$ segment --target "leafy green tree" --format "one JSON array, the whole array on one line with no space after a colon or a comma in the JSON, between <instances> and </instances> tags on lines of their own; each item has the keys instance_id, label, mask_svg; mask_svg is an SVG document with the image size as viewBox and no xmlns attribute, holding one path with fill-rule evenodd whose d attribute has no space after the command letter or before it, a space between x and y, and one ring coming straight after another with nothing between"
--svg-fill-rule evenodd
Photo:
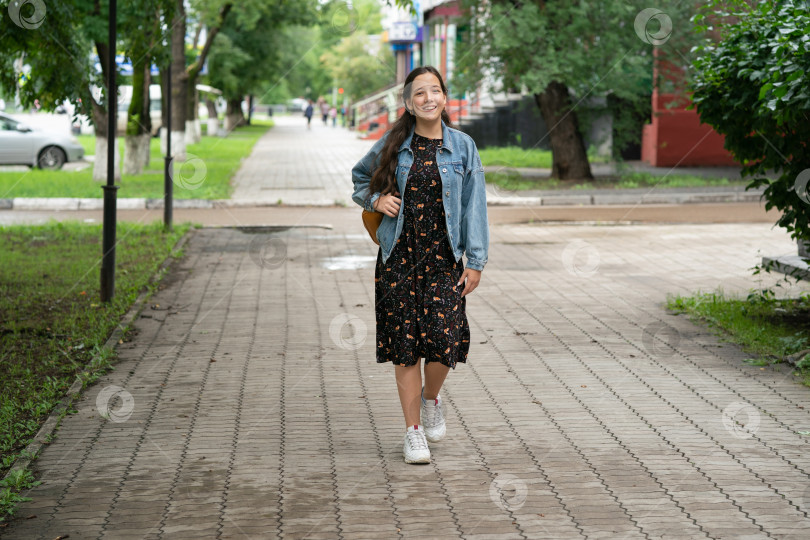
<instances>
[{"instance_id":1,"label":"leafy green tree","mask_svg":"<svg viewBox=\"0 0 810 540\"><path fill-rule=\"evenodd\" d=\"M151 67L154 60L159 66L164 64L168 56L168 51L165 46L161 25L163 21L162 14L166 11L170 18L174 3L170 0L126 0L119 11L119 31L122 35L122 44L133 66L132 85L133 91L128 111L123 171L124 174L140 174L150 159L150 140L152 129L149 88L151 83Z\"/></svg>"},{"instance_id":2,"label":"leafy green tree","mask_svg":"<svg viewBox=\"0 0 810 540\"><path fill-rule=\"evenodd\" d=\"M107 177L107 123L116 119L117 99L110 99L106 90L108 39L108 18L107 3L88 0L70 0L62 2L41 3L42 10L37 9L37 3L24 3L20 12L8 8L9 1L0 3L0 13L3 18L3 30L0 34L0 86L9 95L17 94L23 107L31 107L36 99L43 109L51 111L66 101L73 103L76 113L91 118L96 134L95 165L93 169L93 178L100 181ZM171 0L124 0L118 3L118 27L119 43L125 55L138 64L135 71L136 87L140 86L150 58L161 51L159 31L161 22L158 10L161 5L168 4ZM143 118L143 112L134 109L130 118L139 117L132 132L138 132ZM19 67L23 64L30 66L30 74L22 84ZM94 49L99 60L100 71L95 66ZM120 179L120 169L116 164L115 173L116 179Z\"/></svg>"},{"instance_id":3,"label":"leafy green tree","mask_svg":"<svg viewBox=\"0 0 810 540\"><path fill-rule=\"evenodd\" d=\"M725 136L725 146L743 166L743 175L753 177L747 188L765 187L766 209L776 208L783 213L776 223L790 232L792 238L805 242L810 241L810 196L807 189L810 178L810 72L810 4L800 0L784 0L777 2L748 3L741 0L711 0L693 18L697 32L715 33L715 39L708 39L697 47L694 75L691 84L694 105L703 120ZM765 176L774 172L778 176L774 179Z\"/></svg>"},{"instance_id":4,"label":"leafy green tree","mask_svg":"<svg viewBox=\"0 0 810 540\"><path fill-rule=\"evenodd\" d=\"M102 21L90 21L90 5L86 2L61 2L51 6L34 22L27 22L34 15L33 8L22 10L15 15L9 8L10 0L0 1L0 15L2 27L0 34L0 83L6 95L11 96L17 94L23 107L30 108L37 99L44 110L52 110L67 99L88 116L92 115L91 104L92 98L91 85L103 86L104 80L100 73L96 73L89 53L93 46L92 36L86 31L87 27L101 25ZM24 64L30 66L30 74L25 78L20 68ZM99 96L99 105L103 104L103 98ZM99 18L104 15L100 13L95 17Z\"/></svg>"},{"instance_id":5,"label":"leafy green tree","mask_svg":"<svg viewBox=\"0 0 810 540\"><path fill-rule=\"evenodd\" d=\"M282 82L291 97L315 98L319 95L326 93L331 86L332 82L331 76L319 60L324 51L324 43L320 40L321 29L319 23L309 26L293 25L282 29L283 40L279 48Z\"/></svg>"},{"instance_id":6,"label":"leafy green tree","mask_svg":"<svg viewBox=\"0 0 810 540\"><path fill-rule=\"evenodd\" d=\"M333 0L324 2L319 1L313 9L316 18L297 25L287 23L274 31L281 38L276 40L274 51L278 54L277 69L257 93L263 103L281 103L292 97L318 98L329 93L335 82L330 66L322 62L323 56L339 45L344 38L350 37L356 32L371 34L382 32L380 8L376 0L359 0L349 3L344 0ZM369 56L364 50L362 56Z\"/></svg>"},{"instance_id":7,"label":"leafy green tree","mask_svg":"<svg viewBox=\"0 0 810 540\"><path fill-rule=\"evenodd\" d=\"M453 83L456 89L469 90L485 78L485 74L495 74L505 89L527 89L533 95L549 131L549 142L553 153L552 176L561 179L592 178L580 122L583 102L593 97L610 97L625 105L649 99L654 46L664 50L676 43L674 32L664 40L652 42L637 32L636 19L647 5L647 1L611 2L572 2L561 0L537 0L529 2L514 0L494 0L488 4L464 0L462 4L468 13L465 43L458 52L456 65L460 75ZM661 8L673 29L685 29L688 21L689 3L668 2ZM614 113L621 114L625 112L618 108Z\"/></svg>"},{"instance_id":8,"label":"leafy green tree","mask_svg":"<svg viewBox=\"0 0 810 540\"><path fill-rule=\"evenodd\" d=\"M282 30L287 25L302 25L315 21L315 10L310 2L296 2L292 3L267 4L256 12L257 17L252 20L241 20L237 17L228 19L213 44L209 60L209 82L223 91L223 96L228 103L227 124L229 128L244 122L241 105L244 96L265 92L282 77L281 52L286 36Z\"/></svg>"},{"instance_id":9,"label":"leafy green tree","mask_svg":"<svg viewBox=\"0 0 810 540\"><path fill-rule=\"evenodd\" d=\"M322 5L320 11L320 18L318 26L320 31L320 44L323 50L327 50L332 48L345 38L357 32L361 32L369 35L381 33L383 29L381 23L381 10L378 0L354 0L350 2L343 0L331 0ZM409 5L411 0L407 0Z\"/></svg>"},{"instance_id":10,"label":"leafy green tree","mask_svg":"<svg viewBox=\"0 0 810 540\"><path fill-rule=\"evenodd\" d=\"M100 181L106 179L107 129L107 111L111 103L115 108L118 100L106 91L108 44L108 3L90 0L67 0L62 2L36 3L15 3L10 10L8 1L0 2L0 14L3 18L0 36L0 86L10 95L17 93L23 107L31 107L36 99L43 110L53 110L67 100L74 105L76 113L85 115L91 119L96 133L96 157L93 178ZM135 7L135 0L120 2L119 25L123 33L135 26L132 17L144 17ZM21 65L30 66L30 74L21 85ZM96 69L93 49L100 60L100 71ZM120 180L120 168L116 165L115 178ZM22 6L16 12L14 6Z\"/></svg>"},{"instance_id":11,"label":"leafy green tree","mask_svg":"<svg viewBox=\"0 0 810 540\"><path fill-rule=\"evenodd\" d=\"M353 100L359 99L371 91L381 88L394 82L396 71L393 55L388 47L384 45L374 54L370 52L372 45L368 35L363 32L357 31L342 40L321 56L321 60L339 86L343 87L346 96Z\"/></svg>"},{"instance_id":12,"label":"leafy green tree","mask_svg":"<svg viewBox=\"0 0 810 540\"><path fill-rule=\"evenodd\" d=\"M189 15L186 9L187 0L175 0L174 15L171 26L171 52L172 64L170 69L172 85L172 139L173 153L178 156L184 156L186 142L198 142L200 133L197 118L196 87L198 78L204 66L214 40L222 28L235 6L237 6L237 17L249 25L255 19L262 3L260 0L245 0L237 4L230 0L194 0L188 3L196 25L194 41L190 50L191 56L187 56L186 40ZM197 49L197 41L204 27L206 39L201 47Z\"/></svg>"}]
</instances>

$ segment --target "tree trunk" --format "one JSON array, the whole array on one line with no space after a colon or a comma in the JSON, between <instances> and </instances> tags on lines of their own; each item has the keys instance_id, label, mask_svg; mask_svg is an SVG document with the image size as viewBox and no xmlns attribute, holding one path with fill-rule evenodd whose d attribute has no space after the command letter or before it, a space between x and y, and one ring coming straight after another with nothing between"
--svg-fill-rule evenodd
<instances>
[{"instance_id":1,"label":"tree trunk","mask_svg":"<svg viewBox=\"0 0 810 540\"><path fill-rule=\"evenodd\" d=\"M571 101L567 86L558 82L551 82L542 93L534 96L549 131L550 143L552 151L552 178L565 180L570 179L593 179L582 135L579 129L576 113L572 108Z\"/></svg>"},{"instance_id":2,"label":"tree trunk","mask_svg":"<svg viewBox=\"0 0 810 540\"><path fill-rule=\"evenodd\" d=\"M96 135L95 152L93 172L93 180L106 183L107 179L107 131L108 121L106 108L102 106L93 99L92 103L93 121ZM120 162L117 145L115 145L114 164L114 182L119 183L121 179Z\"/></svg>"},{"instance_id":3,"label":"tree trunk","mask_svg":"<svg viewBox=\"0 0 810 540\"><path fill-rule=\"evenodd\" d=\"M216 23L207 27L207 31L206 40L197 59L185 69L187 80L185 90L187 92L185 105L187 117L186 130L186 137L188 142L199 142L201 138L200 126L197 112L198 108L196 85L199 74L204 65L211 47L214 39L221 29L229 13L233 7L234 2L228 2L221 7L218 19ZM181 4L183 0L179 0Z\"/></svg>"},{"instance_id":4,"label":"tree trunk","mask_svg":"<svg viewBox=\"0 0 810 540\"><path fill-rule=\"evenodd\" d=\"M107 135L108 122L107 107L112 107L114 111L113 121L117 123L117 92L111 92L105 97L106 107L101 105L100 98L91 97L90 102L96 138L93 174L93 180L107 183ZM97 54L101 61L102 76L104 81L108 81L107 70L108 47L106 42L96 40L95 45ZM115 145L113 179L114 183L119 183L121 178L118 149Z\"/></svg>"},{"instance_id":5,"label":"tree trunk","mask_svg":"<svg viewBox=\"0 0 810 540\"><path fill-rule=\"evenodd\" d=\"M206 98L205 102L208 110L207 129L207 136L216 136L218 132L219 128L219 123L217 110L215 101L210 99Z\"/></svg>"},{"instance_id":6,"label":"tree trunk","mask_svg":"<svg viewBox=\"0 0 810 540\"><path fill-rule=\"evenodd\" d=\"M192 79L190 76L187 85L187 108L185 130L185 141L187 145L201 142L201 133L198 115L199 101L199 94L196 89L196 76Z\"/></svg>"},{"instance_id":7,"label":"tree trunk","mask_svg":"<svg viewBox=\"0 0 810 540\"><path fill-rule=\"evenodd\" d=\"M149 164L149 146L152 127L150 113L149 87L151 80L149 69L151 58L147 55L141 57L133 66L133 92L129 110L126 131L123 173L134 175L141 174L144 168Z\"/></svg>"},{"instance_id":8,"label":"tree trunk","mask_svg":"<svg viewBox=\"0 0 810 540\"><path fill-rule=\"evenodd\" d=\"M186 71L185 57L186 14L183 0L176 0L174 21L172 27L171 43L172 57L171 71L172 83L172 131L171 135L172 149L172 154L182 160L185 160L185 129L188 106L187 100L188 96L188 75Z\"/></svg>"},{"instance_id":9,"label":"tree trunk","mask_svg":"<svg viewBox=\"0 0 810 540\"><path fill-rule=\"evenodd\" d=\"M136 175L141 174L148 163L150 158L150 149L151 135L147 133L139 135L126 135L125 142L123 170L123 174L132 175Z\"/></svg>"},{"instance_id":10,"label":"tree trunk","mask_svg":"<svg viewBox=\"0 0 810 540\"><path fill-rule=\"evenodd\" d=\"M159 66L159 83L161 90L161 129L164 129L168 125L167 120L167 88L166 81L170 73L163 66Z\"/></svg>"},{"instance_id":11,"label":"tree trunk","mask_svg":"<svg viewBox=\"0 0 810 540\"><path fill-rule=\"evenodd\" d=\"M167 87L166 83L171 72L164 68L160 68L161 104L161 128L159 132L160 140L160 152L165 157L167 149L166 145L167 141L168 112L167 107ZM176 131L173 120L172 126L174 135L172 137L172 154L177 156L178 139L183 139L183 130ZM176 106L173 101L172 110ZM174 112L171 117L175 119Z\"/></svg>"},{"instance_id":12,"label":"tree trunk","mask_svg":"<svg viewBox=\"0 0 810 540\"><path fill-rule=\"evenodd\" d=\"M245 125L246 121L241 106L242 98L238 98L236 99L227 100L227 105L225 123L225 129L228 133L237 127Z\"/></svg>"}]
</instances>

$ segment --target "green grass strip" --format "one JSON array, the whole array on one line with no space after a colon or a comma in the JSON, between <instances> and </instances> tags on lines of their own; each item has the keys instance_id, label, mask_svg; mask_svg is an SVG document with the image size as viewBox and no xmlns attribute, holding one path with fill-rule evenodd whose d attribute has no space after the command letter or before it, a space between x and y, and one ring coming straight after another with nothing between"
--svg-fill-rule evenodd
<instances>
[{"instance_id":1,"label":"green grass strip","mask_svg":"<svg viewBox=\"0 0 810 540\"><path fill-rule=\"evenodd\" d=\"M483 165L488 166L501 166L513 168L552 168L552 153L550 150L534 149L525 149L515 146L507 146L505 147L491 147L479 149L479 153ZM597 155L593 146L588 153L588 158L591 163L604 163L608 161L606 157Z\"/></svg>"},{"instance_id":2,"label":"green grass strip","mask_svg":"<svg viewBox=\"0 0 810 540\"><path fill-rule=\"evenodd\" d=\"M524 177L514 171L486 173L486 180L488 184L495 185L503 191L552 190L622 189L645 188L712 187L723 186L743 186L748 183L744 181L731 181L725 178L706 178L689 175L671 175L662 177L640 172L628 173L613 177L598 177L592 181L572 180L560 180L552 178L532 178Z\"/></svg>"},{"instance_id":3,"label":"green grass strip","mask_svg":"<svg viewBox=\"0 0 810 540\"><path fill-rule=\"evenodd\" d=\"M744 350L755 356L747 361L758 366L782 361L786 357L810 348L810 294L791 299L776 299L770 289L752 292L747 298L726 295L723 291L709 292L698 292L691 296L669 296L666 307L676 312L687 314L693 321L706 323L717 331L724 339L742 346ZM810 385L810 355L800 362L796 373L803 378L803 382Z\"/></svg>"},{"instance_id":4,"label":"green grass strip","mask_svg":"<svg viewBox=\"0 0 810 540\"><path fill-rule=\"evenodd\" d=\"M185 163L175 162L175 174L190 178L196 173L202 176L194 179L193 188L189 182L185 188L181 182L175 182L174 197L180 199L229 199L232 191L231 179L239 168L243 159L249 156L255 143L272 125L272 121L254 122L249 126L240 127L225 137L202 136L201 143L187 145L187 153L201 158L197 160L188 159ZM13 172L0 172L0 198L31 197L54 197L99 198L103 196L102 183L92 180L92 165L80 171L51 171L35 169ZM164 158L160 151L160 140L153 137L150 141L150 163L141 175L123 175L117 194L118 198L163 198L164 168ZM79 141L91 155L94 151L95 136L79 136ZM121 156L124 152L124 142L122 138L118 140Z\"/></svg>"},{"instance_id":5,"label":"green grass strip","mask_svg":"<svg viewBox=\"0 0 810 540\"><path fill-rule=\"evenodd\" d=\"M191 227L187 224L176 226L172 232L166 233L159 222L147 225L119 222L117 232L115 298L109 303L102 303L99 296L102 226L73 222L52 222L46 225L0 227L0 250L4 264L0 266L0 363L3 367L3 375L0 379L0 478L4 475L79 374L89 366L92 371L85 382L91 382L108 367L109 355L100 349L141 291L157 286L149 282L181 236Z\"/></svg>"}]
</instances>

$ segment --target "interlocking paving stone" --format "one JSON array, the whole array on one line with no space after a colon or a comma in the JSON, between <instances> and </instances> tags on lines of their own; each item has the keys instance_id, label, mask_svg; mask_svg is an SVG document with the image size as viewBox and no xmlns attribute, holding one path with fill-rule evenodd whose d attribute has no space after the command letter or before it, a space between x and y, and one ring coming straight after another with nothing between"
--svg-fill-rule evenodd
<instances>
[{"instance_id":1,"label":"interlocking paving stone","mask_svg":"<svg viewBox=\"0 0 810 540\"><path fill-rule=\"evenodd\" d=\"M373 266L328 271L321 262L327 257L376 254L366 238L353 232L298 229L248 234L234 229L197 230L163 288L148 303L165 308L160 318L138 318L134 338L119 348L119 365L85 393L34 466L43 484L31 490L3 537L48 539L64 533L77 538L266 538L636 538L804 538L810 534L810 457L802 431L810 426L810 394L783 365L762 369L741 362L747 355L706 330L661 309L667 294L716 288L745 293L758 282L749 274L758 249L791 249L785 235L764 225L701 225L608 227L514 225L493 227L490 259L480 288L467 299L472 338L469 362L451 373L442 392L447 405L448 437L432 447L432 465L404 465L400 451L404 429L391 366L374 363ZM117 384L131 394L135 408L125 422L104 419L96 399L102 388ZM261 268L255 253L269 242L283 243L285 255ZM730 406L741 412L747 430L723 417ZM564 250L586 250L572 259Z\"/></svg>"}]
</instances>

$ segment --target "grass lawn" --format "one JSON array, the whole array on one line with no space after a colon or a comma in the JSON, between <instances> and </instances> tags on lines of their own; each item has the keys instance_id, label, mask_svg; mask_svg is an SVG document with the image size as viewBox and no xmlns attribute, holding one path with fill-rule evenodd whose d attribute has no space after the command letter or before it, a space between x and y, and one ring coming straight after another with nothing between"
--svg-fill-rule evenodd
<instances>
[{"instance_id":1,"label":"grass lawn","mask_svg":"<svg viewBox=\"0 0 810 540\"><path fill-rule=\"evenodd\" d=\"M176 226L171 233L164 232L160 223L146 225L118 222L116 257L116 292L112 302L105 304L99 300L99 280L102 226L76 222L52 222L48 225L0 227L0 249L4 263L0 268L0 361L4 373L0 380L0 477L3 476L80 373L85 383L90 383L109 367L110 354L99 350L142 290L154 287L149 281L189 225ZM8 487L0 486L0 521L13 509L15 497Z\"/></svg>"},{"instance_id":2,"label":"grass lawn","mask_svg":"<svg viewBox=\"0 0 810 540\"><path fill-rule=\"evenodd\" d=\"M592 181L569 180L563 181L549 178L535 179L523 177L516 172L508 171L486 174L486 181L508 191L541 190L650 188L654 187L663 188L720 186L745 186L748 180L731 180L724 178L706 178L689 175L670 174L664 177L641 172L627 172L614 176L597 178ZM517 147L493 147L478 150L484 166L502 166L512 168L552 168L552 153L546 150L534 149L527 150ZM588 155L591 163L606 163L609 159L596 155L592 150Z\"/></svg>"},{"instance_id":3,"label":"grass lawn","mask_svg":"<svg viewBox=\"0 0 810 540\"><path fill-rule=\"evenodd\" d=\"M651 188L705 187L710 186L745 186L748 182L743 180L731 181L725 178L706 178L689 175L681 175L673 174L663 177L640 172L631 172L619 176L599 177L592 181L568 180L561 180L549 178L532 179L524 177L513 171L499 173L486 173L486 180L488 184L493 184L504 190L513 191L538 190L569 190L602 189Z\"/></svg>"},{"instance_id":4,"label":"grass lawn","mask_svg":"<svg viewBox=\"0 0 810 540\"><path fill-rule=\"evenodd\" d=\"M742 346L744 350L753 356L747 362L761 366L781 362L786 357L810 348L810 293L794 299L776 299L770 290L752 292L747 298L727 295L721 291L713 292L699 292L691 296L675 296L668 299L667 307L671 310L688 314L693 321L707 324L714 329L725 339ZM810 354L800 361L794 375L810 387Z\"/></svg>"},{"instance_id":5,"label":"grass lawn","mask_svg":"<svg viewBox=\"0 0 810 540\"><path fill-rule=\"evenodd\" d=\"M552 168L552 154L550 150L534 149L525 149L514 146L508 146L506 147L492 147L479 149L479 153L483 166L503 166L517 168ZM594 151L589 151L589 159L591 163L604 163L608 161L607 158L596 155Z\"/></svg>"},{"instance_id":6,"label":"grass lawn","mask_svg":"<svg viewBox=\"0 0 810 540\"><path fill-rule=\"evenodd\" d=\"M228 199L232 190L230 180L240 166L242 159L249 155L255 143L272 125L272 121L254 121L252 125L236 129L224 138L203 136L201 143L187 146L187 152L200 158L201 162L175 163L175 179L192 177L196 171L205 172L205 176L195 189L184 188L175 181L174 198ZM99 198L103 197L102 183L92 180L92 165L80 171L46 171L35 169L22 172L0 172L0 198L27 197L66 197ZM162 198L164 159L160 151L160 140L152 137L150 146L151 158L149 166L143 174L133 176L123 175L117 197L122 198ZM95 136L84 135L77 138L90 155L95 152ZM119 146L123 159L124 143L123 138L118 138ZM195 169L201 163L205 166Z\"/></svg>"}]
</instances>

